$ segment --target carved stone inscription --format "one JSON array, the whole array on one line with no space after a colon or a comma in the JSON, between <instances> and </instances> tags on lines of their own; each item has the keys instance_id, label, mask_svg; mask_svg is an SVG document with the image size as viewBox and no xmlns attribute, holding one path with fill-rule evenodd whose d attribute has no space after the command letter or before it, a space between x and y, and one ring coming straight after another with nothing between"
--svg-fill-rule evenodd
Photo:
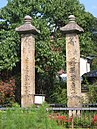
<instances>
[{"instance_id":1,"label":"carved stone inscription","mask_svg":"<svg viewBox=\"0 0 97 129\"><path fill-rule=\"evenodd\" d=\"M69 73L71 73L70 78L71 83L72 81L72 91L73 89L75 93L75 82L76 76L75 71L76 73L75 68L75 61L73 59L71 62L67 62L69 63L67 64L71 66L69 70Z\"/></svg>"},{"instance_id":2,"label":"carved stone inscription","mask_svg":"<svg viewBox=\"0 0 97 129\"><path fill-rule=\"evenodd\" d=\"M23 106L27 107L25 106L31 106L29 105L33 104L35 91L35 58L34 60L35 56L35 42L32 34L24 34L26 35L22 35L21 48L21 98L22 96L21 103L23 108Z\"/></svg>"},{"instance_id":3,"label":"carved stone inscription","mask_svg":"<svg viewBox=\"0 0 97 129\"><path fill-rule=\"evenodd\" d=\"M77 34L67 34L66 37L66 53L67 69L67 89L68 103L68 107L79 107L80 103L80 99L79 99L81 94L81 90L80 77L80 50L78 36Z\"/></svg>"}]
</instances>

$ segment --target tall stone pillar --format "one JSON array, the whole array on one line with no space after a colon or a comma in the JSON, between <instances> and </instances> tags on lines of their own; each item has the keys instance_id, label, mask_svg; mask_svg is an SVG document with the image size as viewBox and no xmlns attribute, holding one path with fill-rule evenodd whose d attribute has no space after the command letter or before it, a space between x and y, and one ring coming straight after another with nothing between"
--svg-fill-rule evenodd
<instances>
[{"instance_id":1,"label":"tall stone pillar","mask_svg":"<svg viewBox=\"0 0 97 129\"><path fill-rule=\"evenodd\" d=\"M84 31L83 30L80 26L79 27L75 21L75 17L74 15L70 15L69 18L69 23L65 26L59 29L62 31L62 32L66 34L66 57L67 73L67 90L68 104L67 102L68 107L81 107L81 91L80 74L80 48L78 34Z\"/></svg>"},{"instance_id":2,"label":"tall stone pillar","mask_svg":"<svg viewBox=\"0 0 97 129\"><path fill-rule=\"evenodd\" d=\"M32 26L31 22L32 18L31 17L27 15L24 19L25 23L21 26L17 28L16 27L16 31L21 35L21 107L27 107L31 106L34 102L35 86L35 36L33 36L39 32L34 26Z\"/></svg>"}]
</instances>

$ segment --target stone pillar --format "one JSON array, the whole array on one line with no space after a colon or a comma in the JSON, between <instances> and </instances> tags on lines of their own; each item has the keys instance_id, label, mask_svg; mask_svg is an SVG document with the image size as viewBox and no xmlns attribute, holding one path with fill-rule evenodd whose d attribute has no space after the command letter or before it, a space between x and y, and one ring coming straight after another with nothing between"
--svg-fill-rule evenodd
<instances>
[{"instance_id":1,"label":"stone pillar","mask_svg":"<svg viewBox=\"0 0 97 129\"><path fill-rule=\"evenodd\" d=\"M31 25L32 18L31 17L27 15L24 19L25 23L21 26L17 28L16 27L16 31L21 35L21 107L27 107L31 106L34 102L35 88L35 37L34 35L39 32L35 27Z\"/></svg>"},{"instance_id":2,"label":"stone pillar","mask_svg":"<svg viewBox=\"0 0 97 129\"><path fill-rule=\"evenodd\" d=\"M81 90L80 73L80 48L78 34L79 33L83 32L83 29L79 26L77 25L75 21L75 17L74 15L70 15L69 18L69 23L65 26L59 29L62 31L62 32L66 34L66 57L67 73L67 90L68 104L67 102L68 107L74 108L75 107L81 107Z\"/></svg>"}]
</instances>

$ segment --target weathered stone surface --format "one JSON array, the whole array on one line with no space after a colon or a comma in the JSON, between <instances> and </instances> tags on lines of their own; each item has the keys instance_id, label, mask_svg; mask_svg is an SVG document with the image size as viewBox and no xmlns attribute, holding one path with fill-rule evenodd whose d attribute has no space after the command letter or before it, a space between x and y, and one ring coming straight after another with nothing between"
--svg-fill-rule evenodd
<instances>
[{"instance_id":1,"label":"weathered stone surface","mask_svg":"<svg viewBox=\"0 0 97 129\"><path fill-rule=\"evenodd\" d=\"M34 103L35 87L35 40L32 34L22 34L21 39L21 106L23 107L27 107L33 104Z\"/></svg>"},{"instance_id":2,"label":"weathered stone surface","mask_svg":"<svg viewBox=\"0 0 97 129\"><path fill-rule=\"evenodd\" d=\"M28 14L27 17L26 15L24 19L25 23L19 27L16 28L16 31L21 34L25 33L23 34L28 33L36 34L41 32L35 28L31 23L32 19Z\"/></svg>"},{"instance_id":3,"label":"weathered stone surface","mask_svg":"<svg viewBox=\"0 0 97 129\"><path fill-rule=\"evenodd\" d=\"M81 107L81 91L80 74L80 50L79 39L77 33L79 33L83 32L83 29L79 26L77 25L75 21L75 17L72 15L70 16L69 17L69 23L65 26L60 29L63 33L66 33L66 56L67 72L67 90L68 104L67 102L68 107Z\"/></svg>"},{"instance_id":4,"label":"weathered stone surface","mask_svg":"<svg viewBox=\"0 0 97 129\"><path fill-rule=\"evenodd\" d=\"M73 15L71 15L67 18L69 18L69 23L65 26L60 28L61 31L66 34L75 33L82 33L84 31L75 21L75 16Z\"/></svg>"},{"instance_id":5,"label":"weathered stone surface","mask_svg":"<svg viewBox=\"0 0 97 129\"><path fill-rule=\"evenodd\" d=\"M39 32L35 27L31 25L31 21L32 19L31 17L27 15L24 19L25 19L25 21L24 25L20 26L21 27L16 28L16 30L20 35L21 33L21 107L27 107L31 106L34 102L35 88L35 41L34 34L38 33Z\"/></svg>"},{"instance_id":6,"label":"weathered stone surface","mask_svg":"<svg viewBox=\"0 0 97 129\"><path fill-rule=\"evenodd\" d=\"M80 76L80 49L79 45L78 36L77 34L67 34L66 37L66 54L67 70L67 89L68 103L68 107L80 107L80 100L79 100L81 96L81 91Z\"/></svg>"}]
</instances>

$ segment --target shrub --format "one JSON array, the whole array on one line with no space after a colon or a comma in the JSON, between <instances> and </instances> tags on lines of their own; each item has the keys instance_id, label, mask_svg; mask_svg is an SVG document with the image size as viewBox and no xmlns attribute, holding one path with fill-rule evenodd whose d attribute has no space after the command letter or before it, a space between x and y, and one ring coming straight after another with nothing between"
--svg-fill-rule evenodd
<instances>
[{"instance_id":1,"label":"shrub","mask_svg":"<svg viewBox=\"0 0 97 129\"><path fill-rule=\"evenodd\" d=\"M7 106L11 106L14 101L15 103L15 79L14 78L10 78L9 80L0 81L0 105L4 107Z\"/></svg>"},{"instance_id":2,"label":"shrub","mask_svg":"<svg viewBox=\"0 0 97 129\"><path fill-rule=\"evenodd\" d=\"M89 103L97 103L97 82L91 85L89 85L89 92L88 93Z\"/></svg>"},{"instance_id":3,"label":"shrub","mask_svg":"<svg viewBox=\"0 0 97 129\"><path fill-rule=\"evenodd\" d=\"M66 81L60 80L55 79L54 82L54 90L52 90L52 93L50 97L51 99L51 103L53 103L62 104L66 106L67 104L67 86Z\"/></svg>"}]
</instances>

